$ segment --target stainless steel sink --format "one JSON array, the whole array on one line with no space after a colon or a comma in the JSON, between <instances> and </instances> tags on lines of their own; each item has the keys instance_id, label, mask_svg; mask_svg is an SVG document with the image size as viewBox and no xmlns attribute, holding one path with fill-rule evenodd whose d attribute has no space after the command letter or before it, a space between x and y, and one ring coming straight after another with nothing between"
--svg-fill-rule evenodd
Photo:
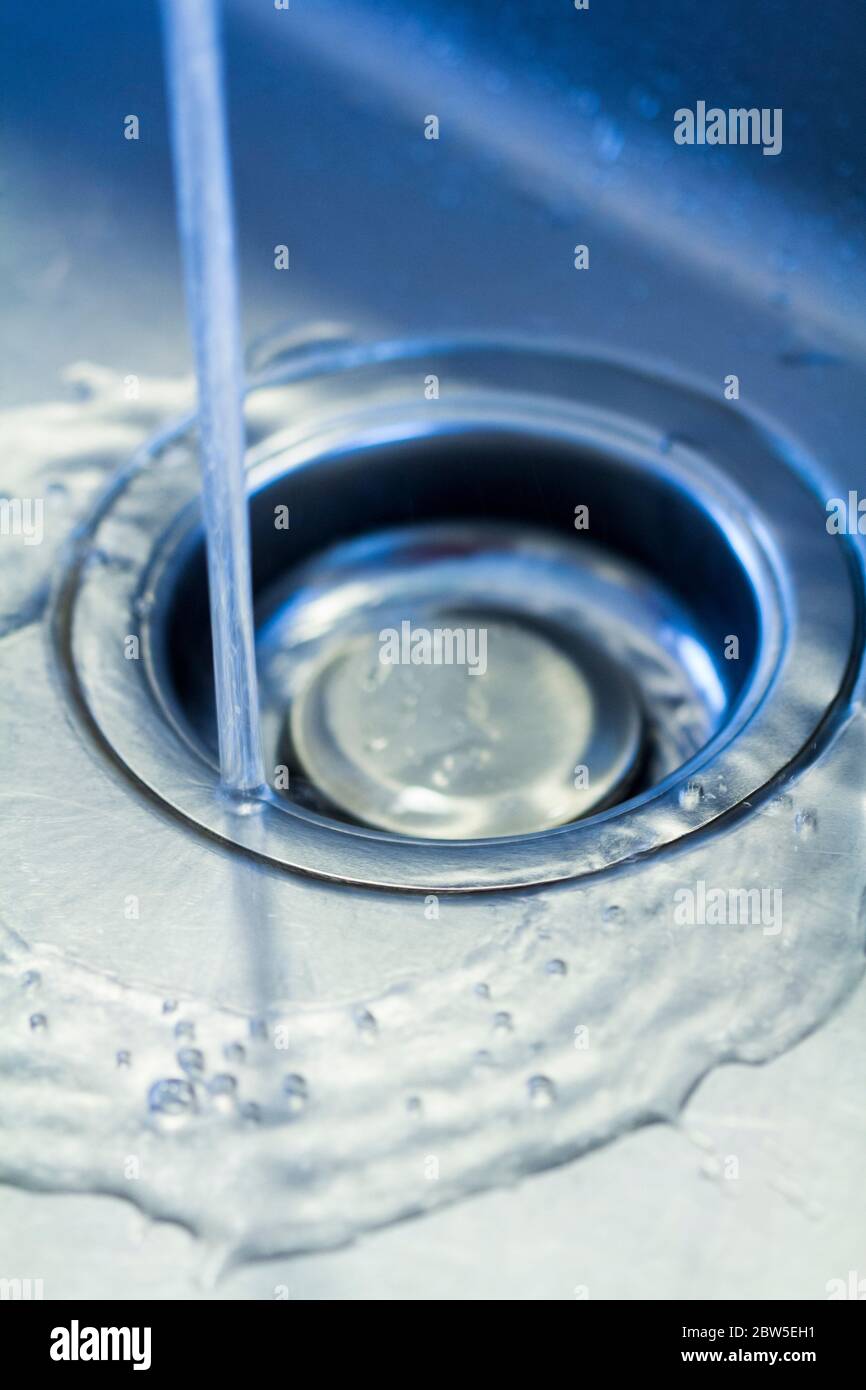
<instances>
[{"instance_id":1,"label":"stainless steel sink","mask_svg":"<svg viewBox=\"0 0 866 1390\"><path fill-rule=\"evenodd\" d=\"M200 997L264 1028L351 1017L345 1069L362 1099L353 1159L376 1191L349 1172L326 1236L302 1207L265 1242L259 1213L247 1248L216 1228L195 1240L143 1159L149 1203L108 1166L97 1188L37 1165L0 1130L2 1275L43 1277L46 1296L305 1298L821 1298L864 1259L861 964L864 938L863 535L829 530L830 499L866 496L861 103L853 16L814 17L812 6L738 3L696 22L693 7L501 5L228 5L225 37L249 362L252 513L262 631L299 587L382 583L383 568L350 548L370 535L407 585L429 586L424 525L506 527L472 554L476 606L566 613L583 635L571 597L590 584L611 660L633 655L653 619L715 684L679 743L629 660L645 713L640 753L586 818L507 838L435 842L367 821L293 765L292 795L246 819L215 802L208 635L187 410L192 399L176 250L156 5L123 14L97 0L75 21L52 3L19 14L5 49L10 212L3 488L45 500L45 545L2 549L4 698L10 1009L22 1071L41 1033L72 1025L51 964L69 960L105 1029L128 1019L132 1066L157 1066L152 1020L134 1014L142 998L164 999L170 1029L192 1019ZM711 953L663 945L677 894L698 885L782 893L789 935L762 920L755 945L718 937L718 988ZM783 151L675 144L673 112L696 101L784 110ZM425 1196L394 1197L404 1179L376 1166L362 1128L389 1096L406 1108L420 1161L439 1155L446 1170ZM507 580L515 525L573 542L575 505L587 502L604 554L561 599L559 563L536 551L527 582ZM603 1126L573 1073L585 1000L599 998L605 1083L628 1099ZM478 1046L468 1081L439 1025L437 989L460 977ZM448 1118L412 1090L414 1050L438 1052L455 1077ZM609 556L662 586L625 616ZM474 1113L480 1153L449 1187L452 1132ZM670 1012L687 1017L713 1010L676 1038L686 1053L664 1083ZM493 1137L511 1079L521 1093L512 1149ZM284 499L296 518L289 551L273 549L269 513ZM266 724L273 764L281 754L288 672ZM51 1123L73 1129L82 1096L60 1089ZM102 1093L98 1063L81 1056L80 1094ZM27 981L18 946L39 956L42 984ZM145 660L129 661L118 639L135 629ZM132 1114L131 1090L111 1083L118 1116ZM309 1097L294 1071L287 1102L300 1112ZM743 657L727 665L719 650L736 633ZM139 116L139 140L124 139L126 115ZM240 1260L215 1283L225 1249Z\"/></svg>"}]
</instances>

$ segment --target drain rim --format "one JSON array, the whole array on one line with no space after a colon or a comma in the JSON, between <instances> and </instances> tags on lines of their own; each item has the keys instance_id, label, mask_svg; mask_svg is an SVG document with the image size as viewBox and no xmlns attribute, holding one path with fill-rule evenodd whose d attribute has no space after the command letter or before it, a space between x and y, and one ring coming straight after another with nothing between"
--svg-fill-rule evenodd
<instances>
[{"instance_id":1,"label":"drain rim","mask_svg":"<svg viewBox=\"0 0 866 1390\"><path fill-rule=\"evenodd\" d=\"M814 543L813 525L793 524L789 514L783 533L756 507L754 495L748 500L767 579L776 586L789 629L779 651L767 653L761 680L749 687L755 699L684 767L646 794L578 822L529 835L459 842L410 839L330 821L310 813L262 805L257 816L240 818L214 798L206 764L154 700L153 652L146 618L141 622L147 680L88 624L87 586L82 571L73 574L70 644L82 697L108 746L141 782L192 824L226 842L285 867L355 884L420 890L462 891L521 886L581 877L657 851L755 803L783 770L803 755L843 691L856 659L857 603L848 553L841 545L831 584L826 568L818 577L838 601L834 631L822 631L834 658L819 673L827 694L816 717L793 708L802 730L793 739L771 719L771 755L750 775L745 752L767 728L767 712L780 700L776 673L783 656L789 663L802 618L791 590L808 599L800 570L789 568L792 539L801 551ZM615 439L606 439L603 411L575 404L565 396L493 397L474 386L448 412L449 427L463 431L484 423L547 432L585 445L588 434L619 460L627 444L635 450L636 465L678 469L707 467L686 444L675 444L663 460L645 416L620 417ZM250 461L263 478L287 464L298 468L324 451L365 437L406 438L409 418L418 432L431 433L431 415L393 403L351 413L321 429L321 400L314 399L302 425L255 450ZM158 581L172 531L176 542L179 516L153 550L153 495L143 505L136 486L146 475L176 513L184 508L176 479L156 478L157 470L133 475L91 536L117 520L128 540L131 516L142 531L130 571L149 588ZM448 358L468 350L461 345L413 343L336 350L264 377L260 386L307 378L328 360L325 381L358 367L387 372L387 364L427 362L435 351ZM692 386L646 375L629 364L534 349L533 358L572 377L605 373L638 385L637 395L687 397ZM733 418L762 445L771 465L792 487L799 481L761 425L739 410ZM684 810L676 793L697 774L716 781L712 797ZM133 584L115 572L115 615L127 611ZM490 355L523 353L525 345L492 343L483 348ZM735 485L711 469L709 475L726 495ZM760 469L752 480L760 497L770 485ZM118 717L118 704L129 714L128 698L139 720ZM717 403L696 392L703 405L719 412ZM806 498L812 514L817 500L798 482ZM124 687L124 701L116 700L117 681ZM729 749L736 740L738 758L732 762ZM104 699L106 687L116 692L111 702ZM196 481L186 482L190 499Z\"/></svg>"}]
</instances>

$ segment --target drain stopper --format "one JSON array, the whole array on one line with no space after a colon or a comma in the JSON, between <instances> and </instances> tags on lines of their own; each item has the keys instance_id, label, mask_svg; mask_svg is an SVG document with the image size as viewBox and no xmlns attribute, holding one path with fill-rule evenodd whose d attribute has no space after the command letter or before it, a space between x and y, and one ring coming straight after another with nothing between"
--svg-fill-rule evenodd
<instances>
[{"instance_id":1,"label":"drain stopper","mask_svg":"<svg viewBox=\"0 0 866 1390\"><path fill-rule=\"evenodd\" d=\"M536 628L513 621L439 613L436 626L416 626L404 620L399 628L340 639L308 674L289 714L290 741L307 774L335 806L359 821L397 833L439 839L466 839L525 834L564 824L609 801L634 769L641 749L640 707L626 674L601 652L583 642L561 647Z\"/></svg>"}]
</instances>

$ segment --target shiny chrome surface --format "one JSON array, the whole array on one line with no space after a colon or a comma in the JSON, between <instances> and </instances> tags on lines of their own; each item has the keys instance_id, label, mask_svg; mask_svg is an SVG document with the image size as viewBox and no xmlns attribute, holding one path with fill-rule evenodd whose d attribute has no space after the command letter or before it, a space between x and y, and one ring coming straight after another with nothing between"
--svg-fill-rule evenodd
<instances>
[{"instance_id":1,"label":"shiny chrome surface","mask_svg":"<svg viewBox=\"0 0 866 1390\"><path fill-rule=\"evenodd\" d=\"M859 79L861 17L795 0L784 6L735 0L713 19L712 43L690 0L592 7L590 29L569 5L396 3L294 5L289 15L231 0L231 98L248 338L293 315L295 347L320 331L312 320L351 321L369 338L470 330L488 337L518 329L586 354L634 358L648 375L687 380L718 400L727 373L738 372L746 414L781 426L818 502L866 487L861 442L866 433L862 85ZM251 958L232 871L245 860L134 784L78 708L46 624L46 595L67 573L58 549L141 443L189 405L188 363L172 218L156 7L89 2L70 37L68 6L19 7L20 40L4 43L8 176L4 399L4 489L46 497L46 544L13 555L2 582L5 882L3 923L44 952L44 973L73 958L109 978L145 982L159 999L211 994L244 1011L274 1000L347 1000L456 969L477 982L484 943L500 948L537 911L539 892L452 896L432 930L411 895L334 885L281 870L266 874L252 914L260 970ZM130 1190L53 1194L0 1185L5 1274L44 1276L46 1296L294 1299L552 1298L826 1298L828 1281L862 1268L864 1222L862 1064L865 992L832 1001L795 1048L785 1028L787 951L779 954L777 1013L765 1009L769 1061L731 1060L696 1081L680 1110L550 1171L369 1234L344 1248L240 1265L217 1282L210 1252L180 1224L131 1215ZM605 904L633 893L637 914L618 929L625 940L653 937L651 868L670 884L707 874L734 884L759 857L761 881L781 884L803 943L815 940L814 983L828 980L863 891L863 678L853 687L851 717L823 725L769 802L602 878L552 891L587 938L592 970L610 939L594 925ZM785 151L777 161L735 151L673 149L669 114L701 81L723 101L785 105ZM154 520L131 510L115 549L143 566ZM79 1083L44 1138L46 1164L91 1093ZM659 1058L659 1034L649 1027L626 1062L636 1079ZM647 988L643 959L625 996L624 1033ZM27 1037L27 996L14 980L11 1038ZM445 110L440 144L423 144L422 112ZM120 139L120 112L141 113L141 143ZM290 240L292 274L274 277L271 248ZM184 488L166 487L155 501L167 526ZM685 999L711 993L723 960L717 957ZM141 923L122 920L124 895L143 892ZM591 245L592 272L574 273L574 242ZM824 689L820 642L804 680ZM399 1058L368 1050L387 1076L399 1075ZM780 494L771 533L785 532L787 499ZM731 1154L741 1163L738 1183L719 1179ZM260 437L285 424L279 412L258 421ZM673 976L685 957L668 949L661 969ZM140 399L124 397L130 372L141 379ZM743 988L762 952L741 962ZM656 433L682 427L677 408ZM489 1019L478 1001L478 1044Z\"/></svg>"},{"instance_id":2,"label":"shiny chrome surface","mask_svg":"<svg viewBox=\"0 0 866 1390\"><path fill-rule=\"evenodd\" d=\"M291 367L280 385L262 386L268 419L294 423L257 444L250 458L254 534L263 535L255 508L272 518L275 504L305 515L300 553L407 516L396 481L404 465L402 449L470 437L479 459L485 431L520 437L535 454L532 473L543 471L543 517L560 534L573 533L574 506L586 503L610 552L621 545L690 606L722 680L725 637L737 635L743 654L731 670L728 716L686 763L635 798L571 825L498 843L409 840L326 819L292 803L264 805L251 823L213 800L213 774L165 699L165 614L170 603L180 610L180 647L193 641L194 665L206 678L207 656L193 635L204 631L200 585L195 589L194 518L182 510L195 491L194 474L161 446L119 486L85 546L94 545L110 562L73 571L67 596L71 656L83 698L107 743L136 777L184 816L224 839L281 863L334 879L422 889L473 889L553 881L599 871L681 839L770 792L776 777L831 731L859 657L861 588L858 570L844 539L827 535L821 506L780 437L739 409L613 361L595 361L512 345L471 346L420 344L324 349ZM449 466L462 476L461 454L453 449L413 478L411 515L455 507L469 517L465 491L448 492ZM474 495L486 518L528 510L527 496L502 477L502 447L493 450L499 477ZM286 564L286 542L273 531L270 546L254 560L254 584L275 583ZM146 663L129 662L107 634L134 620L140 628ZM448 401L423 403L422 380L434 369L451 387ZM165 717L160 718L144 672L150 671ZM514 469L525 472L523 452L513 449ZM110 563L121 546L124 564Z\"/></svg>"}]
</instances>

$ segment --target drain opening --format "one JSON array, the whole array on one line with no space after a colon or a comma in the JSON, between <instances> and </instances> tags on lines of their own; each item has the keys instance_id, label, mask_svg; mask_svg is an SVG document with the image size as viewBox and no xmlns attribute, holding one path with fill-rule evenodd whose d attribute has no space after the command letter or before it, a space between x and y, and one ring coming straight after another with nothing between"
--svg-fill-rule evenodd
<instances>
[{"instance_id":1,"label":"drain opening","mask_svg":"<svg viewBox=\"0 0 866 1390\"><path fill-rule=\"evenodd\" d=\"M526 432L459 428L385 445L344 449L281 473L275 460L250 501L265 756L277 791L286 802L321 816L407 836L458 840L534 833L568 823L652 788L698 752L730 720L750 682L761 634L760 610L753 584L719 520L679 481L633 461ZM200 531L192 524L160 576L154 620L155 670L173 712L212 760L216 749L204 551ZM729 635L737 636L737 660L725 659Z\"/></svg>"}]
</instances>

